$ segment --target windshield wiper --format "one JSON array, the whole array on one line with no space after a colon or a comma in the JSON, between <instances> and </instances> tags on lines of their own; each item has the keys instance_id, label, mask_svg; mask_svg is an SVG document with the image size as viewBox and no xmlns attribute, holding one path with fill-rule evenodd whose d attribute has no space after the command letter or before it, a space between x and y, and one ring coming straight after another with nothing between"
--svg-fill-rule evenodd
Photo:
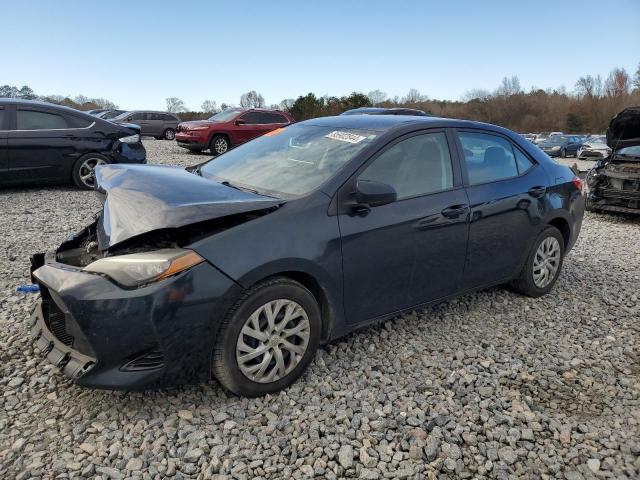
<instances>
[{"instance_id":1,"label":"windshield wiper","mask_svg":"<svg viewBox=\"0 0 640 480\"><path fill-rule=\"evenodd\" d=\"M226 180L220 182L222 185L242 191L247 191L253 193L258 194L260 193L256 190L238 186L233 184Z\"/></svg>"}]
</instances>

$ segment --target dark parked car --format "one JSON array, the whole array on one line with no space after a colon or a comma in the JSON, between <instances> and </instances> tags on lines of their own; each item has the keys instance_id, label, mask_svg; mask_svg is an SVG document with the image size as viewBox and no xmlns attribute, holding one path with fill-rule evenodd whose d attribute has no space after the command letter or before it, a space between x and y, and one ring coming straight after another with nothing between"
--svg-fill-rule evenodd
<instances>
[{"instance_id":1,"label":"dark parked car","mask_svg":"<svg viewBox=\"0 0 640 480\"><path fill-rule=\"evenodd\" d=\"M116 117L124 113L126 113L126 110L106 110L95 115L99 118L106 119L111 119Z\"/></svg>"},{"instance_id":2,"label":"dark parked car","mask_svg":"<svg viewBox=\"0 0 640 480\"><path fill-rule=\"evenodd\" d=\"M359 115L363 114L368 115L398 115L421 116L430 116L432 115L421 110L416 109L404 108L393 108L371 107L363 107L359 108L348 110L342 113L341 115Z\"/></svg>"},{"instance_id":3,"label":"dark parked car","mask_svg":"<svg viewBox=\"0 0 640 480\"><path fill-rule=\"evenodd\" d=\"M640 106L624 110L611 120L606 137L606 144L609 148L611 153L597 161L593 168L587 175L586 180L587 186L585 190L587 209L594 211L598 210L640 214Z\"/></svg>"},{"instance_id":4,"label":"dark parked car","mask_svg":"<svg viewBox=\"0 0 640 480\"><path fill-rule=\"evenodd\" d=\"M171 140L175 139L176 129L181 120L176 114L167 112L151 111L128 111L115 117L110 120L116 123L132 123L140 126L142 136L151 136L157 139Z\"/></svg>"},{"instance_id":5,"label":"dark parked car","mask_svg":"<svg viewBox=\"0 0 640 480\"><path fill-rule=\"evenodd\" d=\"M279 128L287 126L295 121L288 113L280 111L255 109L244 110L240 109L227 109L214 115L206 120L182 122L178 126L176 138L178 145L189 150L199 152L208 148L215 155L221 155L231 148L241 144Z\"/></svg>"},{"instance_id":6,"label":"dark parked car","mask_svg":"<svg viewBox=\"0 0 640 480\"><path fill-rule=\"evenodd\" d=\"M80 111L66 107L40 102L24 100L0 99L0 186L33 183L64 183L73 181L80 188L94 188L94 166L110 163L146 163L146 152L140 141L139 127L132 125L117 125Z\"/></svg>"},{"instance_id":7,"label":"dark parked car","mask_svg":"<svg viewBox=\"0 0 640 480\"><path fill-rule=\"evenodd\" d=\"M578 136L562 135L552 135L538 145L539 148L552 157L560 157L565 158L568 156L572 156L577 157L577 153L582 144L582 140Z\"/></svg>"},{"instance_id":8,"label":"dark parked car","mask_svg":"<svg viewBox=\"0 0 640 480\"><path fill-rule=\"evenodd\" d=\"M563 259L579 236L584 206L580 180L566 167L557 164L516 133L487 124L441 118L361 115L318 118L277 130L188 171L169 167L102 166L97 170L97 189L107 201L97 221L63 243L55 252L33 256L33 280L40 285L41 299L34 311L34 337L40 349L76 383L92 387L134 389L172 383L207 381L212 374L225 388L239 395L255 396L277 391L293 383L310 363L318 346L363 326L470 291L507 283L519 292L536 297L550 292L560 273Z\"/></svg>"}]
</instances>

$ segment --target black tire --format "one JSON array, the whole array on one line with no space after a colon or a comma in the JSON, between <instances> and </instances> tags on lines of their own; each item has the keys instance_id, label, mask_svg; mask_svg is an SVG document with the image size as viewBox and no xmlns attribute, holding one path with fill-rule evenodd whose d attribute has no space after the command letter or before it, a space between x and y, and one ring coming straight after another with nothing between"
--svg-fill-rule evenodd
<instances>
[{"instance_id":1,"label":"black tire","mask_svg":"<svg viewBox=\"0 0 640 480\"><path fill-rule=\"evenodd\" d=\"M217 334L212 357L212 374L225 389L234 394L249 397L257 397L279 391L293 384L304 372L312 360L318 347L321 331L321 321L320 310L314 297L309 290L297 282L284 277L276 277L260 283L246 291L236 303L227 313ZM309 338L306 350L299 362L290 372L279 379L268 383L262 383L251 380L241 371L236 355L236 346L240 335L245 323L255 311L267 303L279 299L291 300L303 308L309 321Z\"/></svg>"},{"instance_id":2,"label":"black tire","mask_svg":"<svg viewBox=\"0 0 640 480\"><path fill-rule=\"evenodd\" d=\"M560 231L554 226L548 225L542 231L536 239L529 254L522 270L516 279L509 284L515 291L531 297L539 297L546 294L552 289L558 278L561 272L564 258L564 239ZM559 264L554 276L549 283L543 287L539 287L534 281L533 268L535 258L539 247L548 237L553 237L558 241L560 252Z\"/></svg>"},{"instance_id":3,"label":"black tire","mask_svg":"<svg viewBox=\"0 0 640 480\"><path fill-rule=\"evenodd\" d=\"M95 178L93 175L93 169L98 164L109 164L110 160L106 157L97 153L89 153L79 158L74 164L72 168L72 179L75 185L82 189L91 190L94 188ZM88 172L86 168L91 168L91 176L87 177Z\"/></svg>"},{"instance_id":4,"label":"black tire","mask_svg":"<svg viewBox=\"0 0 640 480\"><path fill-rule=\"evenodd\" d=\"M566 153L566 149L562 148L560 154L561 158L566 158L567 154Z\"/></svg>"},{"instance_id":5,"label":"black tire","mask_svg":"<svg viewBox=\"0 0 640 480\"><path fill-rule=\"evenodd\" d=\"M175 140L175 136L176 134L175 129L169 128L163 132L163 134L162 138L166 140Z\"/></svg>"},{"instance_id":6,"label":"black tire","mask_svg":"<svg viewBox=\"0 0 640 480\"><path fill-rule=\"evenodd\" d=\"M209 147L211 153L216 156L220 155L224 153L229 150L231 146L228 138L224 135L217 134L213 136L210 142Z\"/></svg>"}]
</instances>

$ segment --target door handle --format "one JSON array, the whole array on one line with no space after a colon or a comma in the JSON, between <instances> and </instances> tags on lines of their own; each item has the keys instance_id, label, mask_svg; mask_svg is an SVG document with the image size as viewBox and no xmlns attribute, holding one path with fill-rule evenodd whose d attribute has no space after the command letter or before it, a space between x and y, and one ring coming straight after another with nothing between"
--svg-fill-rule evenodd
<instances>
[{"instance_id":1,"label":"door handle","mask_svg":"<svg viewBox=\"0 0 640 480\"><path fill-rule=\"evenodd\" d=\"M455 205L444 208L441 212L442 215L447 218L452 219L458 218L461 215L465 214L468 210L468 205L464 204Z\"/></svg>"},{"instance_id":2,"label":"door handle","mask_svg":"<svg viewBox=\"0 0 640 480\"><path fill-rule=\"evenodd\" d=\"M534 186L528 190L528 194L533 197L536 198L542 197L546 192L546 187L542 186Z\"/></svg>"}]
</instances>

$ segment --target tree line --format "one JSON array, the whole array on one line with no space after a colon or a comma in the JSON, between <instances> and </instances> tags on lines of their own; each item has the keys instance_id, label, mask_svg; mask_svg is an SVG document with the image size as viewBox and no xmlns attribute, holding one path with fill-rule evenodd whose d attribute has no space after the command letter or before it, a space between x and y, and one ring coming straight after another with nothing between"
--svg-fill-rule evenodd
<instances>
[{"instance_id":1,"label":"tree line","mask_svg":"<svg viewBox=\"0 0 640 480\"><path fill-rule=\"evenodd\" d=\"M431 99L413 87L404 97L389 97L383 90L374 90L367 93L355 92L341 97L325 95L320 97L311 92L294 99L284 99L278 104L267 106L263 96L254 90L242 94L238 105L243 108L266 108L286 110L299 121L317 117L337 115L349 109L372 106L413 108L423 110L436 116L474 120L497 124L521 132L560 131L571 133L592 133L603 132L614 114L627 107L640 105L640 63L636 72L632 76L622 68L614 68L604 80L600 75L579 77L571 93L564 87L545 90L533 87L528 91L524 91L517 76L505 77L495 90L474 89L465 93L460 101ZM18 87L5 85L0 87L0 97L36 99L84 110L100 108L118 108L113 102L102 98L90 98L80 95L73 98L57 95L39 96L28 86ZM236 105L223 103L219 104L214 100L204 100L199 111L190 111L181 99L173 96L165 99L167 111L178 113L183 120L201 119Z\"/></svg>"}]
</instances>

